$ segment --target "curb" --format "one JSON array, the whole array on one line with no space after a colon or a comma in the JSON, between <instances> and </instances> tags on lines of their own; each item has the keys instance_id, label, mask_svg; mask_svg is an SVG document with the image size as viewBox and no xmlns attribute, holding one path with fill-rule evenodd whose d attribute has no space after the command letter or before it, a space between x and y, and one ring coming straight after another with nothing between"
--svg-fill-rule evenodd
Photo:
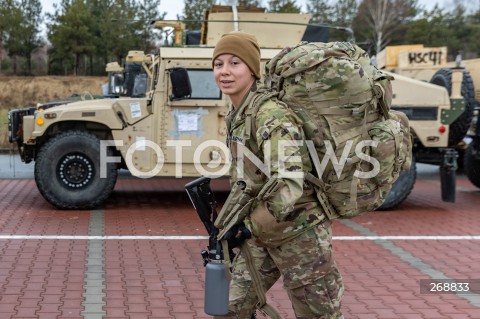
<instances>
[{"instance_id":1,"label":"curb","mask_svg":"<svg viewBox=\"0 0 480 319\"><path fill-rule=\"evenodd\" d=\"M0 154L4 155L7 154L7 155L10 154L17 154L19 153L17 149L1 149L0 147Z\"/></svg>"}]
</instances>

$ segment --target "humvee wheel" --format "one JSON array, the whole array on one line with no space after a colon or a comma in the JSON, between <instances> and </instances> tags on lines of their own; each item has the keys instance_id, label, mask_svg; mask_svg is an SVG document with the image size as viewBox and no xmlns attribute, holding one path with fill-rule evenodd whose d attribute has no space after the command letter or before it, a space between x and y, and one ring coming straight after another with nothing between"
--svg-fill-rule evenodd
<instances>
[{"instance_id":1,"label":"humvee wheel","mask_svg":"<svg viewBox=\"0 0 480 319\"><path fill-rule=\"evenodd\" d=\"M464 155L464 171L466 175L472 184L473 184L480 189L480 157L477 155L480 151L480 144L477 142L472 142L468 147Z\"/></svg>"},{"instance_id":2,"label":"humvee wheel","mask_svg":"<svg viewBox=\"0 0 480 319\"><path fill-rule=\"evenodd\" d=\"M465 110L450 126L448 146L454 146L461 142L465 136L471 124L473 113L476 104L475 93L473 82L469 72L464 71L463 74L461 93L465 100ZM452 78L452 73L451 69L441 69L434 74L430 82L437 85L445 87L448 91L449 95L451 95Z\"/></svg>"},{"instance_id":3,"label":"humvee wheel","mask_svg":"<svg viewBox=\"0 0 480 319\"><path fill-rule=\"evenodd\" d=\"M416 167L414 158L412 158L411 166L409 171L402 172L397 180L393 185L384 202L377 210L389 210L394 208L404 201L408 196L411 192L414 186L416 178Z\"/></svg>"},{"instance_id":4,"label":"humvee wheel","mask_svg":"<svg viewBox=\"0 0 480 319\"><path fill-rule=\"evenodd\" d=\"M100 155L100 140L93 134L81 131L68 131L55 136L42 147L36 159L34 173L37 186L43 197L54 206L61 209L91 209L97 207L103 203L113 190L117 177L117 166L113 163L105 164L105 176L101 178Z\"/></svg>"}]
</instances>

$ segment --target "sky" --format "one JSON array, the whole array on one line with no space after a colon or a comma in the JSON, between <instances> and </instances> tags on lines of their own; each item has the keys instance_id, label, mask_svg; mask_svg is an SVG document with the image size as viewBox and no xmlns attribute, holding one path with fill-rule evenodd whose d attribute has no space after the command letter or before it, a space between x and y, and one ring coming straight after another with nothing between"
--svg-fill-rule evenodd
<instances>
[{"instance_id":1,"label":"sky","mask_svg":"<svg viewBox=\"0 0 480 319\"><path fill-rule=\"evenodd\" d=\"M183 1L179 0L161 0L161 12L167 12L166 19L171 20L176 20L177 14L183 14ZM453 4L453 0L434 0L436 1L428 0L419 0L419 3L427 9L432 9L435 3L439 3L440 7L447 8ZM58 4L62 1L58 0L41 0L43 12L53 13L54 9L53 4L56 3ZM306 12L306 0L296 0L297 4L302 6L302 12ZM263 0L264 6L269 0Z\"/></svg>"},{"instance_id":2,"label":"sky","mask_svg":"<svg viewBox=\"0 0 480 319\"><path fill-rule=\"evenodd\" d=\"M179 15L183 14L183 5L184 1L180 0L161 0L160 8L160 12L167 12L165 19L168 20L177 20L177 14ZM418 0L419 4L424 7L428 10L432 9L437 2L441 8L448 9L453 7L454 0ZM40 0L43 9L43 13L54 13L54 4L60 4L62 0ZM301 5L302 9L302 12L306 12L306 6L307 0L296 0L297 5ZM42 34L45 39L46 37L46 31L43 27ZM261 0L265 7L268 2L268 0ZM226 0L220 0L219 3L226 3ZM473 5L472 0L469 0L470 5Z\"/></svg>"}]
</instances>

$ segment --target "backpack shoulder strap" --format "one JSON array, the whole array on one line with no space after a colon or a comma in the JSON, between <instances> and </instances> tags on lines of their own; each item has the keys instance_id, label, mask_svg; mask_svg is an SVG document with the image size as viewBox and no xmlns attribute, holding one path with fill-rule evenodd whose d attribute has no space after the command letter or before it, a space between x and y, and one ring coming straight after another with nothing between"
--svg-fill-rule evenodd
<instances>
[{"instance_id":1,"label":"backpack shoulder strap","mask_svg":"<svg viewBox=\"0 0 480 319\"><path fill-rule=\"evenodd\" d=\"M257 129L255 121L256 115L263 104L270 99L278 96L278 92L270 91L266 89L259 89L256 94L253 98L250 106L245 112L245 139L250 139L253 134L254 137Z\"/></svg>"},{"instance_id":2,"label":"backpack shoulder strap","mask_svg":"<svg viewBox=\"0 0 480 319\"><path fill-rule=\"evenodd\" d=\"M389 106L388 106L386 101L385 100L385 90L380 84L376 83L375 83L373 89L375 93L375 96L378 102L379 110L380 114L387 120L390 118L389 113Z\"/></svg>"}]
</instances>

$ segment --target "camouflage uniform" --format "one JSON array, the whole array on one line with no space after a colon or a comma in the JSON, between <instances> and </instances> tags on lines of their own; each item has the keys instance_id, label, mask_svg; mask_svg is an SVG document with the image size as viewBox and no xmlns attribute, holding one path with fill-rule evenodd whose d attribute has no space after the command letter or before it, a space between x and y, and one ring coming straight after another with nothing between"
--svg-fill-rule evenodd
<instances>
[{"instance_id":1,"label":"camouflage uniform","mask_svg":"<svg viewBox=\"0 0 480 319\"><path fill-rule=\"evenodd\" d=\"M232 153L231 180L232 185L242 179L246 184L246 192L253 196L263 192L262 198L252 205L250 215L243 221L253 234L248 243L266 290L270 288L282 275L284 284L290 298L297 318L342 318L340 310L340 301L344 291L341 277L336 266L332 251L330 222L326 221L312 187L304 180L303 176L288 176L284 174L310 172L312 167L304 140L301 120L283 104L274 99L269 99L261 105L256 115L250 139L246 137L249 128L246 119L246 111L252 107L252 101L258 94L254 85L238 109L231 109L227 118L228 136L227 142ZM230 316L217 318L242 318L249 319L255 307L257 300L247 268L244 256L240 253L234 262L233 275L230 290ZM293 143L284 147L284 151L278 147L280 141ZM264 151L264 146L270 142L270 151ZM252 160L254 154L259 160ZM258 163L267 163L263 167ZM270 179L267 174L269 169Z\"/></svg>"}]
</instances>

